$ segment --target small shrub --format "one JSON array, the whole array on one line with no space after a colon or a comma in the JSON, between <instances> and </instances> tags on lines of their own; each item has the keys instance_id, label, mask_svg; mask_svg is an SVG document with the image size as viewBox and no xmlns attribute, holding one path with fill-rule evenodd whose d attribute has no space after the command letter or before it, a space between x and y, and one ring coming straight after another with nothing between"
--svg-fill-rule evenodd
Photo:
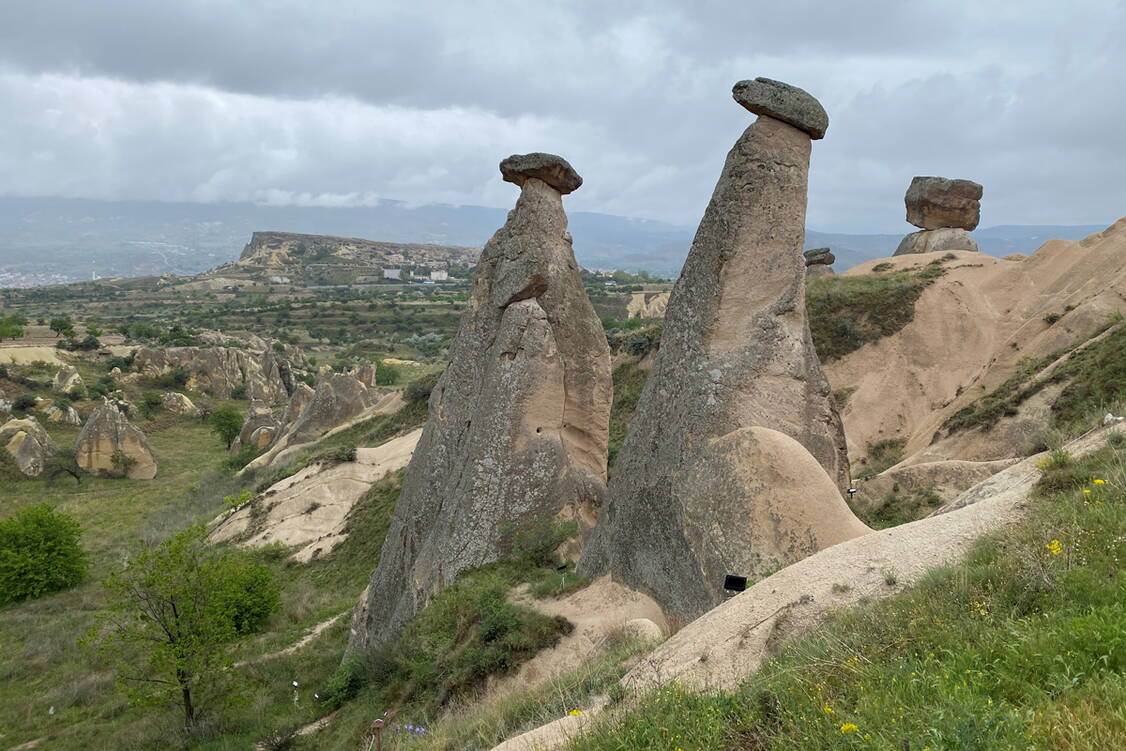
<instances>
[{"instance_id":1,"label":"small shrub","mask_svg":"<svg viewBox=\"0 0 1126 751\"><path fill-rule=\"evenodd\" d=\"M137 462L137 458L127 455L122 449L115 449L111 455L110 461L113 468L113 475L117 477L123 478L127 477Z\"/></svg>"},{"instance_id":2,"label":"small shrub","mask_svg":"<svg viewBox=\"0 0 1126 751\"><path fill-rule=\"evenodd\" d=\"M140 408L141 414L150 419L162 406L163 402L163 398L161 393L154 391L146 391L142 396L140 402Z\"/></svg>"},{"instance_id":3,"label":"small shrub","mask_svg":"<svg viewBox=\"0 0 1126 751\"><path fill-rule=\"evenodd\" d=\"M155 385L161 388L171 390L175 390L184 388L189 378L189 373L183 368L177 367L155 379Z\"/></svg>"},{"instance_id":4,"label":"small shrub","mask_svg":"<svg viewBox=\"0 0 1126 751\"><path fill-rule=\"evenodd\" d=\"M404 391L404 399L409 403L416 404L428 402L433 388L436 387L440 373L431 373L417 379L408 384Z\"/></svg>"},{"instance_id":5,"label":"small shrub","mask_svg":"<svg viewBox=\"0 0 1126 751\"><path fill-rule=\"evenodd\" d=\"M47 503L23 509L11 517L0 522L0 604L35 598L77 585L85 577L88 567L86 556L80 545L81 527L74 519L65 514L54 511Z\"/></svg>"},{"instance_id":6,"label":"small shrub","mask_svg":"<svg viewBox=\"0 0 1126 751\"><path fill-rule=\"evenodd\" d=\"M231 396L232 399L241 400L245 400L247 397L247 383L242 383L232 389Z\"/></svg>"},{"instance_id":7,"label":"small shrub","mask_svg":"<svg viewBox=\"0 0 1126 751\"><path fill-rule=\"evenodd\" d=\"M14 412L21 413L25 413L35 408L37 403L34 395L25 393L16 396L12 403L12 408Z\"/></svg>"},{"instance_id":8,"label":"small shrub","mask_svg":"<svg viewBox=\"0 0 1126 751\"><path fill-rule=\"evenodd\" d=\"M1057 322L1063 317L1062 314L1056 313L1050 313L1043 318L1044 322L1050 326L1055 324Z\"/></svg>"},{"instance_id":9,"label":"small shrub","mask_svg":"<svg viewBox=\"0 0 1126 751\"><path fill-rule=\"evenodd\" d=\"M399 382L401 375L400 370L393 365L387 364L380 360L376 362L375 384L381 386L392 386Z\"/></svg>"},{"instance_id":10,"label":"small shrub","mask_svg":"<svg viewBox=\"0 0 1126 751\"><path fill-rule=\"evenodd\" d=\"M902 439L885 439L869 445L867 465L857 474L857 478L864 479L876 476L902 460L906 441Z\"/></svg>"}]
</instances>

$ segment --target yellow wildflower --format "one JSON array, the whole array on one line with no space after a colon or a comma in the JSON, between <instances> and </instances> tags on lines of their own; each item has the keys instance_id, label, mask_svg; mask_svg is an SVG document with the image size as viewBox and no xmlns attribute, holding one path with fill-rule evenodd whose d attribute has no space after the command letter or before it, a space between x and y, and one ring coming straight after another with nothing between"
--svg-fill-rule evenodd
<instances>
[{"instance_id":1,"label":"yellow wildflower","mask_svg":"<svg viewBox=\"0 0 1126 751\"><path fill-rule=\"evenodd\" d=\"M1054 539L1045 545L1048 551L1053 555L1059 555L1062 551L1062 545L1058 539Z\"/></svg>"},{"instance_id":2,"label":"yellow wildflower","mask_svg":"<svg viewBox=\"0 0 1126 751\"><path fill-rule=\"evenodd\" d=\"M569 712L570 717L571 716L579 716L583 713L578 709L574 709Z\"/></svg>"},{"instance_id":3,"label":"yellow wildflower","mask_svg":"<svg viewBox=\"0 0 1126 751\"><path fill-rule=\"evenodd\" d=\"M853 723L845 723L840 726L840 732L844 734L855 732L859 729L857 725Z\"/></svg>"},{"instance_id":4,"label":"yellow wildflower","mask_svg":"<svg viewBox=\"0 0 1126 751\"><path fill-rule=\"evenodd\" d=\"M1096 485L1102 485L1106 484L1106 481L1102 479L1094 479L1093 482Z\"/></svg>"},{"instance_id":5,"label":"yellow wildflower","mask_svg":"<svg viewBox=\"0 0 1126 751\"><path fill-rule=\"evenodd\" d=\"M1085 494L1091 494L1091 490L1086 488L1081 491Z\"/></svg>"},{"instance_id":6,"label":"yellow wildflower","mask_svg":"<svg viewBox=\"0 0 1126 751\"><path fill-rule=\"evenodd\" d=\"M823 713L827 715L832 714L833 710L830 706L826 705L822 708Z\"/></svg>"}]
</instances>

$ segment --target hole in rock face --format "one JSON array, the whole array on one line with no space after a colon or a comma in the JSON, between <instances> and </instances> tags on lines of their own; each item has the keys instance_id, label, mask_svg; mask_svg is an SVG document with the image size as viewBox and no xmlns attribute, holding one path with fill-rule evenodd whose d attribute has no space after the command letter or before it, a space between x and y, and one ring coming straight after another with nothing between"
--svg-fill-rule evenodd
<instances>
[{"instance_id":1,"label":"hole in rock face","mask_svg":"<svg viewBox=\"0 0 1126 751\"><path fill-rule=\"evenodd\" d=\"M543 428L541 427L537 427L535 432L538 434L542 433Z\"/></svg>"}]
</instances>

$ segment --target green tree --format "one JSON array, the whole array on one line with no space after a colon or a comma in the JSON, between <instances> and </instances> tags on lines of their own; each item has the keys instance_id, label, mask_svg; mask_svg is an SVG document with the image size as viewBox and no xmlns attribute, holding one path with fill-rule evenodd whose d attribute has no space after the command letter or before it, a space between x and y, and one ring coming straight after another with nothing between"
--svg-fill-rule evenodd
<instances>
[{"instance_id":1,"label":"green tree","mask_svg":"<svg viewBox=\"0 0 1126 751\"><path fill-rule=\"evenodd\" d=\"M125 566L102 582L110 594L100 627L89 642L115 665L119 681L133 700L143 704L174 704L182 708L185 727L192 730L206 705L232 688L227 678L233 666L232 647L242 638L259 630L280 605L279 589L269 569L246 554L216 548L208 544L204 525L191 527L159 545L143 547Z\"/></svg>"},{"instance_id":2,"label":"green tree","mask_svg":"<svg viewBox=\"0 0 1126 751\"><path fill-rule=\"evenodd\" d=\"M16 339L24 336L24 328L22 324L18 323L17 317L13 316L0 318L0 342L4 339Z\"/></svg>"},{"instance_id":3,"label":"green tree","mask_svg":"<svg viewBox=\"0 0 1126 751\"><path fill-rule=\"evenodd\" d=\"M87 323L85 326L85 330L88 336L94 337L96 338L102 336L103 332L96 324L92 323Z\"/></svg>"},{"instance_id":4,"label":"green tree","mask_svg":"<svg viewBox=\"0 0 1126 751\"><path fill-rule=\"evenodd\" d=\"M241 430L244 419L241 413L232 406L223 406L213 410L208 419L209 424L214 432L225 442L227 448L229 449Z\"/></svg>"},{"instance_id":5,"label":"green tree","mask_svg":"<svg viewBox=\"0 0 1126 751\"><path fill-rule=\"evenodd\" d=\"M54 511L47 503L21 509L13 516L0 522L0 604L33 598L74 586L83 579L87 571L87 560L79 542L82 530L79 524L70 516Z\"/></svg>"},{"instance_id":6,"label":"green tree","mask_svg":"<svg viewBox=\"0 0 1126 751\"><path fill-rule=\"evenodd\" d=\"M73 323L68 316L63 316L50 319L49 324L49 328L55 333L56 337L62 336L73 337L74 333Z\"/></svg>"}]
</instances>

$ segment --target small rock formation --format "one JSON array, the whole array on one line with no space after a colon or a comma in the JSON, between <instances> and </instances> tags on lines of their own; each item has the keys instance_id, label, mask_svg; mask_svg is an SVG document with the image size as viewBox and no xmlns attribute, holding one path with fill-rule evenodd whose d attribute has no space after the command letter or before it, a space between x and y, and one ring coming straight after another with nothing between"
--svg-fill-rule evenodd
<instances>
[{"instance_id":1,"label":"small rock formation","mask_svg":"<svg viewBox=\"0 0 1126 751\"><path fill-rule=\"evenodd\" d=\"M29 476L36 476L41 473L48 458L59 450L48 434L33 416L28 416L22 419L13 419L0 426L0 443L12 457L21 472Z\"/></svg>"},{"instance_id":2,"label":"small rock formation","mask_svg":"<svg viewBox=\"0 0 1126 751\"><path fill-rule=\"evenodd\" d=\"M868 530L848 509L839 491L850 481L844 432L812 342L805 311L805 265L802 253L811 139L823 136L828 120L818 101L801 89L758 78L735 85L735 100L758 116L730 152L667 308L660 348L613 471L606 508L582 555L579 572L590 579L606 574L657 599L668 615L686 622L722 602L725 573L755 577Z\"/></svg>"},{"instance_id":3,"label":"small rock formation","mask_svg":"<svg viewBox=\"0 0 1126 751\"><path fill-rule=\"evenodd\" d=\"M134 362L135 368L142 374L149 377L159 377L180 368L189 376L185 385L189 390L207 394L219 398L230 398L238 387L245 385L247 398L274 404L284 401L290 394L285 379L289 366L281 362L272 349L268 347L258 351L216 346L211 348L191 347L158 348L144 347L137 350Z\"/></svg>"},{"instance_id":4,"label":"small rock formation","mask_svg":"<svg viewBox=\"0 0 1126 751\"><path fill-rule=\"evenodd\" d=\"M300 382L295 385L293 392L280 420L280 432L286 432L291 428L311 401L315 393L313 389L304 382Z\"/></svg>"},{"instance_id":5,"label":"small rock formation","mask_svg":"<svg viewBox=\"0 0 1126 751\"><path fill-rule=\"evenodd\" d=\"M407 624L437 591L453 582L460 572L498 560L509 551L511 530L548 519L575 519L585 534L594 523L605 492L609 412L612 396L609 349L600 322L584 290L575 261L561 195L580 186L582 180L564 159L544 153L505 158L500 167L504 179L522 187L516 206L482 252L469 305L450 350L450 362L430 396L428 422L408 468L392 523L364 598L354 616L350 650L385 642Z\"/></svg>"},{"instance_id":6,"label":"small rock formation","mask_svg":"<svg viewBox=\"0 0 1126 751\"><path fill-rule=\"evenodd\" d=\"M355 378L368 387L371 388L376 386L376 375L377 369L375 363L367 362L355 369Z\"/></svg>"},{"instance_id":7,"label":"small rock formation","mask_svg":"<svg viewBox=\"0 0 1126 751\"><path fill-rule=\"evenodd\" d=\"M80 416L75 408L68 404L64 406L52 405L46 412L46 417L47 421L77 426L82 424Z\"/></svg>"},{"instance_id":8,"label":"small rock formation","mask_svg":"<svg viewBox=\"0 0 1126 751\"><path fill-rule=\"evenodd\" d=\"M251 445L260 450L268 447L278 433L280 427L277 419L268 405L261 402L253 401L239 433L231 447L231 454L237 454L242 446Z\"/></svg>"},{"instance_id":9,"label":"small rock formation","mask_svg":"<svg viewBox=\"0 0 1126 751\"><path fill-rule=\"evenodd\" d=\"M199 410L187 396L178 392L166 392L162 398L162 407L171 413L183 416L198 416Z\"/></svg>"},{"instance_id":10,"label":"small rock formation","mask_svg":"<svg viewBox=\"0 0 1126 751\"><path fill-rule=\"evenodd\" d=\"M831 266L835 261L835 257L829 248L819 248L805 251L804 254L807 277L813 277L831 275L835 273Z\"/></svg>"},{"instance_id":11,"label":"small rock formation","mask_svg":"<svg viewBox=\"0 0 1126 751\"><path fill-rule=\"evenodd\" d=\"M905 194L906 216L908 222L922 229L904 237L894 254L898 255L950 250L963 250L978 251L978 246L968 232L976 228L980 220L980 200L984 191L980 184L967 180L920 176L915 176Z\"/></svg>"},{"instance_id":12,"label":"small rock formation","mask_svg":"<svg viewBox=\"0 0 1126 751\"><path fill-rule=\"evenodd\" d=\"M126 476L132 479L153 479L157 471L157 463L151 447L144 433L129 422L123 413L112 403L106 402L95 409L77 438L75 448L77 464L87 471L120 474L128 464ZM120 461L123 456L125 464Z\"/></svg>"},{"instance_id":13,"label":"small rock formation","mask_svg":"<svg viewBox=\"0 0 1126 751\"><path fill-rule=\"evenodd\" d=\"M81 387L84 385L81 377L75 367L70 365L63 365L56 373L52 382L52 387L56 391L65 393L76 387Z\"/></svg>"},{"instance_id":14,"label":"small rock formation","mask_svg":"<svg viewBox=\"0 0 1126 751\"><path fill-rule=\"evenodd\" d=\"M325 369L318 376L316 387L308 403L286 434L289 443L301 443L317 439L324 433L361 414L374 404L377 393L349 373L335 373Z\"/></svg>"}]
</instances>

